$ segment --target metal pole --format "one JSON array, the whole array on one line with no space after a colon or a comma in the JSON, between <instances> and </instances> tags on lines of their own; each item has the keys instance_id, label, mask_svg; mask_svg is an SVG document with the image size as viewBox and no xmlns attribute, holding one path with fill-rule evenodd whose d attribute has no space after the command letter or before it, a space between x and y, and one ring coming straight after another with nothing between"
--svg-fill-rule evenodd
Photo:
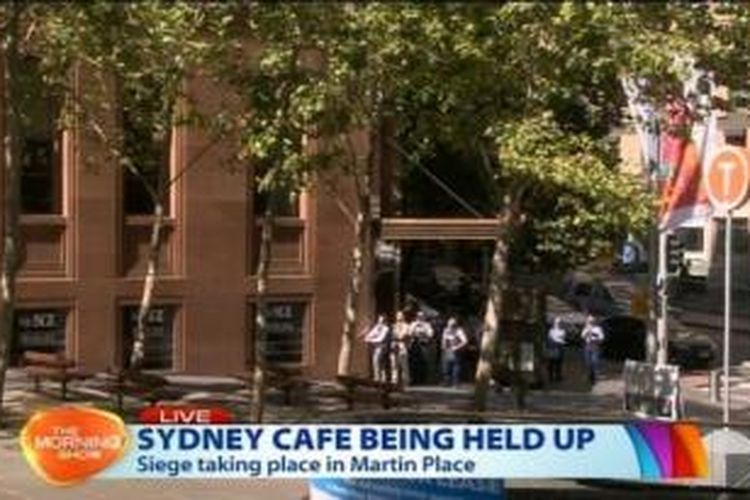
<instances>
[{"instance_id":1,"label":"metal pole","mask_svg":"<svg viewBox=\"0 0 750 500\"><path fill-rule=\"evenodd\" d=\"M730 397L729 380L730 358L731 302L731 290L732 286L731 279L732 228L732 210L727 210L725 228L725 302L724 329L723 376L723 424L727 428L730 418Z\"/></svg>"},{"instance_id":2,"label":"metal pole","mask_svg":"<svg viewBox=\"0 0 750 500\"><path fill-rule=\"evenodd\" d=\"M648 309L648 318L649 324L645 341L646 362L655 363L656 359L656 327L659 315L657 310L659 299L658 281L659 277L658 269L659 265L659 232L658 223L655 222L650 229L649 234L648 278L649 288L649 300L651 305Z\"/></svg>"},{"instance_id":3,"label":"metal pole","mask_svg":"<svg viewBox=\"0 0 750 500\"><path fill-rule=\"evenodd\" d=\"M394 310L399 312L402 308L401 299L401 290L400 286L401 280L401 248L398 242L395 242L394 245L395 252L394 259L395 260L394 267Z\"/></svg>"},{"instance_id":4,"label":"metal pole","mask_svg":"<svg viewBox=\"0 0 750 500\"><path fill-rule=\"evenodd\" d=\"M668 276L668 242L669 232L662 229L659 233L659 245L657 285L659 300L659 307L656 326L657 326L656 366L661 366L667 364L667 343L668 331L667 318L668 310L667 306L668 296L667 284Z\"/></svg>"}]
</instances>

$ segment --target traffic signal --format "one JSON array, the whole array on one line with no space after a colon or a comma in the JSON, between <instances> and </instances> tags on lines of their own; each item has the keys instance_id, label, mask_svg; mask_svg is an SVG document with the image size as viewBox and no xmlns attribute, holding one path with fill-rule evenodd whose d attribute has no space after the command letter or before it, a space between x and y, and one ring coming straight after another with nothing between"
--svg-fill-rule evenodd
<instances>
[{"instance_id":1,"label":"traffic signal","mask_svg":"<svg viewBox=\"0 0 750 500\"><path fill-rule=\"evenodd\" d=\"M675 235L669 235L667 239L667 269L668 273L673 274L678 273L683 262L684 256L684 250L683 245Z\"/></svg>"}]
</instances>

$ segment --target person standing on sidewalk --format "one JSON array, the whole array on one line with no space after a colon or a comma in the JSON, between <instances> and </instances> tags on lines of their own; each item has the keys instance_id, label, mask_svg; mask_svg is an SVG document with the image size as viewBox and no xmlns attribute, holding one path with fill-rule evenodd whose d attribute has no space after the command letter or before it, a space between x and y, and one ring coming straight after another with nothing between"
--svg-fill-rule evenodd
<instances>
[{"instance_id":1,"label":"person standing on sidewalk","mask_svg":"<svg viewBox=\"0 0 750 500\"><path fill-rule=\"evenodd\" d=\"M411 346L413 353L412 359L414 361L410 371L413 383L418 383L423 384L428 382L428 378L433 369L432 364L432 347L434 340L434 331L430 323L426 320L425 315L421 310L416 315L416 320L411 323L409 330L409 334L412 341Z\"/></svg>"},{"instance_id":2,"label":"person standing on sidewalk","mask_svg":"<svg viewBox=\"0 0 750 500\"><path fill-rule=\"evenodd\" d=\"M584 344L584 359L591 385L595 385L599 368L601 346L604 340L604 334L601 328L595 321L594 317L589 314L587 318L581 334Z\"/></svg>"},{"instance_id":3,"label":"person standing on sidewalk","mask_svg":"<svg viewBox=\"0 0 750 500\"><path fill-rule=\"evenodd\" d=\"M454 387L458 385L461 371L461 351L468 343L467 336L454 317L451 317L448 321L446 327L443 331L441 340L442 360L444 383L452 385Z\"/></svg>"},{"instance_id":4,"label":"person standing on sidewalk","mask_svg":"<svg viewBox=\"0 0 750 500\"><path fill-rule=\"evenodd\" d=\"M373 376L374 380L383 382L387 381L386 372L386 366L387 356L390 338L390 329L386 321L385 315L380 314L376 323L370 330L365 333L364 340L372 349L371 359Z\"/></svg>"},{"instance_id":5,"label":"person standing on sidewalk","mask_svg":"<svg viewBox=\"0 0 750 500\"><path fill-rule=\"evenodd\" d=\"M549 382L558 382L562 381L562 367L564 359L564 354L565 338L566 332L561 326L561 320L558 316L554 320L553 325L548 332L546 343L546 347L548 375Z\"/></svg>"},{"instance_id":6,"label":"person standing on sidewalk","mask_svg":"<svg viewBox=\"0 0 750 500\"><path fill-rule=\"evenodd\" d=\"M410 325L406 320L403 312L399 311L396 316L396 320L393 326L393 337L390 352L391 380L394 384L407 385L410 383L409 358L409 348L411 341Z\"/></svg>"}]
</instances>

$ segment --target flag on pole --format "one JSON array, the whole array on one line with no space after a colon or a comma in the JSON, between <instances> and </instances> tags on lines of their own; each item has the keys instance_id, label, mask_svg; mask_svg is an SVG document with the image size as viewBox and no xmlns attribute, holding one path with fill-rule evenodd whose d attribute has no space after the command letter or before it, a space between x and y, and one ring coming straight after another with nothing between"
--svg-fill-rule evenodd
<instances>
[{"instance_id":1,"label":"flag on pole","mask_svg":"<svg viewBox=\"0 0 750 500\"><path fill-rule=\"evenodd\" d=\"M708 79L709 85L700 90L699 86L702 78L707 76L697 73L686 84L685 97L675 101L668 109L668 126L661 138L661 163L669 167L671 173L662 191L662 203L660 217L660 230L672 230L683 225L701 225L712 214L712 207L703 180L704 167L710 159L716 146L717 136L717 112L710 105L712 82ZM702 105L709 109L702 116L697 108ZM691 108L690 101L694 102Z\"/></svg>"},{"instance_id":2,"label":"flag on pole","mask_svg":"<svg viewBox=\"0 0 750 500\"><path fill-rule=\"evenodd\" d=\"M692 76L684 83L684 95L677 97L665 107L666 121L660 126L657 110L644 98L641 89L643 83L631 78L623 78L622 84L635 125L641 147L641 156L644 167L655 182L655 187L662 200L659 225L661 230L671 230L683 225L700 225L711 215L712 209L703 182L703 169L716 146L717 134L717 113L710 106L713 83L711 75L693 68ZM706 112L698 112L702 108Z\"/></svg>"}]
</instances>

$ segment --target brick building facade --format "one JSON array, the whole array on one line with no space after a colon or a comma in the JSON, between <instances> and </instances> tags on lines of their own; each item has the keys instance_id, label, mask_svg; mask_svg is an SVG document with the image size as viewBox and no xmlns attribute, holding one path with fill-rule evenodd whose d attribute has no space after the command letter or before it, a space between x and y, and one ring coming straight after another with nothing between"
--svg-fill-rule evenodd
<instances>
[{"instance_id":1,"label":"brick building facade","mask_svg":"<svg viewBox=\"0 0 750 500\"><path fill-rule=\"evenodd\" d=\"M26 104L33 120L23 139L22 217L22 268L18 279L17 332L13 358L26 349L63 350L85 368L100 370L122 365L128 352L143 281L152 219L124 171L105 155L101 143L76 126L62 132L55 131L51 99L42 92ZM215 143L201 130L184 127L173 130L168 160L171 177L179 177L170 190L154 307L149 318L146 365L151 368L198 373L235 373L247 368L252 355L253 307L256 285L254 274L259 235L259 223L251 173L244 169L229 169L224 162L231 144ZM312 374L326 376L335 373L353 228L333 199L319 195L314 187L301 195L287 215L278 218L274 233L269 289L270 302L269 361L309 367ZM188 90L207 113L218 104L217 91L205 82L193 81ZM83 95L91 91L80 72L75 78L75 91ZM362 301L363 318L369 316L371 297L366 288Z\"/></svg>"}]
</instances>

